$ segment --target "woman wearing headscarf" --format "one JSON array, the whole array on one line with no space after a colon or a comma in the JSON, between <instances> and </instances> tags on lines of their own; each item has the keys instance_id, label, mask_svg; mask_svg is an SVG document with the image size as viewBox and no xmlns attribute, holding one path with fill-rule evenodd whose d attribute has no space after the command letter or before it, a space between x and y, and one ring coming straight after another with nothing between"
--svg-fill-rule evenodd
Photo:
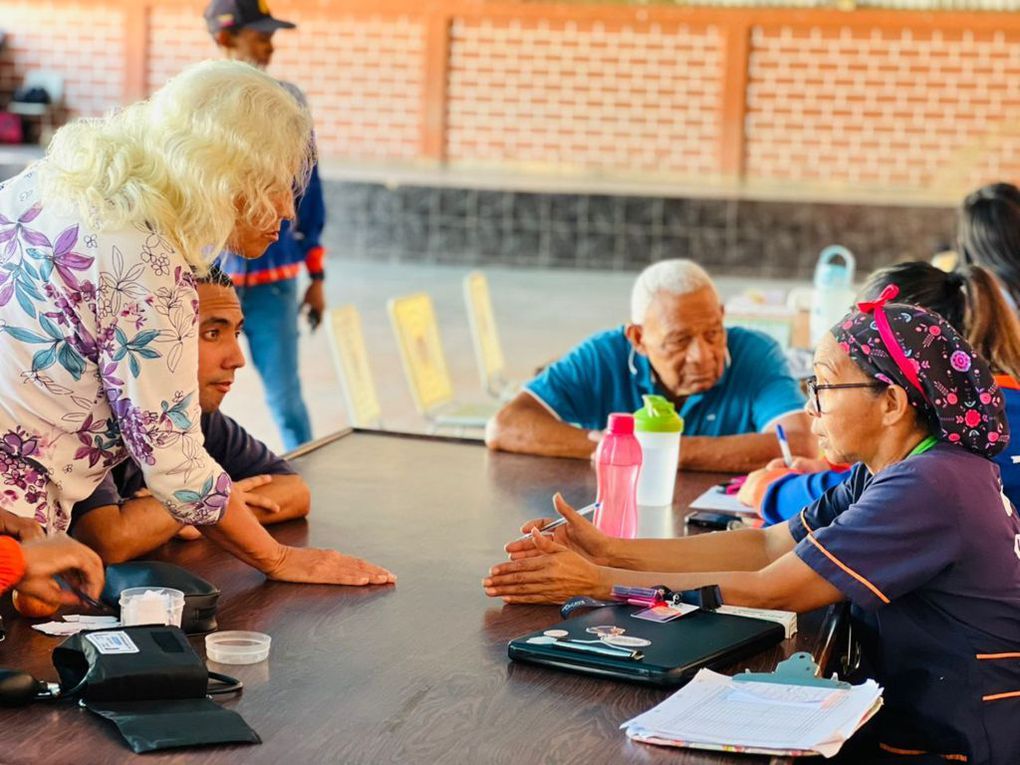
<instances>
[{"instance_id":1,"label":"woman wearing headscarf","mask_svg":"<svg viewBox=\"0 0 1020 765\"><path fill-rule=\"evenodd\" d=\"M1005 401L1008 421L1012 424L1020 423L1020 320L1010 311L992 275L980 266L969 266L947 273L923 261L911 261L881 269L872 274L861 293L865 300L874 300L892 283L899 288L898 301L922 306L937 313L963 334L976 352L989 362ZM786 468L780 459L750 474L740 490L739 499L758 510L768 525L791 517L827 491L850 477L849 466L831 470L824 460L796 458L792 469ZM1014 458L1020 458L1020 440L1014 439L1010 446L995 455L1005 494L1015 506L1020 506L1020 466L1014 463Z\"/></svg>"},{"instance_id":2,"label":"woman wearing headscarf","mask_svg":"<svg viewBox=\"0 0 1020 765\"><path fill-rule=\"evenodd\" d=\"M727 604L805 611L848 600L869 670L884 688L885 705L871 727L876 747L853 762L910 757L1007 765L1020 761L1020 572L1020 518L1002 492L994 457L1010 440L1002 394L988 366L946 320L925 309L891 302L897 291L892 286L873 302L863 303L832 329L816 350L807 411L828 460L854 464L851 477L788 521L765 529L743 529L672 540L617 540L604 536L557 497L557 509L569 521L548 539L538 531L546 518L524 525L531 538L507 545L512 561L494 566L483 583L487 594L513 603L560 602L578 593L607 598L613 584L668 587L678 591L717 583Z\"/></svg>"},{"instance_id":3,"label":"woman wearing headscarf","mask_svg":"<svg viewBox=\"0 0 1020 765\"><path fill-rule=\"evenodd\" d=\"M193 281L224 248L254 259L276 238L282 220L293 217L294 189L301 187L311 160L311 119L301 104L275 80L251 66L234 62L207 62L184 71L147 100L100 119L75 121L57 132L45 158L0 186L0 427L0 506L20 516L36 519L51 534L67 529L74 504L90 495L111 468L129 457L138 464L152 493L179 522L198 526L209 538L271 578L289 581L361 584L393 582L390 572L338 552L281 546L261 528L223 469L206 453L200 428L197 388L197 295Z\"/></svg>"}]
</instances>

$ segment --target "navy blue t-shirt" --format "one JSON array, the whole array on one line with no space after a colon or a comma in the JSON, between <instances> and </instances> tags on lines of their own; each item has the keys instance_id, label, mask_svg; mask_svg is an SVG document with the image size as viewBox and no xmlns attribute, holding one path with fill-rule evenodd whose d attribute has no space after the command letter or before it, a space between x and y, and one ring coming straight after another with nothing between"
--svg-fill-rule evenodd
<instances>
[{"instance_id":1,"label":"navy blue t-shirt","mask_svg":"<svg viewBox=\"0 0 1020 765\"><path fill-rule=\"evenodd\" d=\"M727 328L728 363L720 379L707 391L687 397L679 412L684 421L684 434L694 436L723 436L760 432L785 415L802 411L804 398L779 345L763 333L738 327ZM610 413L635 411L643 407L642 394L663 394L647 357L635 353L630 369L631 346L622 326L589 337L525 385L525 389L554 413L562 421L593 430L604 428Z\"/></svg>"},{"instance_id":2,"label":"navy blue t-shirt","mask_svg":"<svg viewBox=\"0 0 1020 765\"><path fill-rule=\"evenodd\" d=\"M908 457L872 476L863 465L856 465L847 481L833 488L788 522L798 557L844 594L853 606L854 622L878 681L884 688L885 707L876 721L882 744L889 749L965 756L970 763L1020 763L1020 578L1020 517L1002 491L998 468L993 462L954 445L939 444L924 453Z\"/></svg>"},{"instance_id":3,"label":"navy blue t-shirt","mask_svg":"<svg viewBox=\"0 0 1020 765\"><path fill-rule=\"evenodd\" d=\"M287 461L273 453L266 445L253 437L234 420L220 412L216 412L201 415L201 427L204 437L206 451L227 473L235 481L259 475L279 475L295 473ZM119 504L145 488L144 477L136 463L129 459L113 468L90 496L74 505L72 512L72 524L84 514L99 507Z\"/></svg>"}]
</instances>

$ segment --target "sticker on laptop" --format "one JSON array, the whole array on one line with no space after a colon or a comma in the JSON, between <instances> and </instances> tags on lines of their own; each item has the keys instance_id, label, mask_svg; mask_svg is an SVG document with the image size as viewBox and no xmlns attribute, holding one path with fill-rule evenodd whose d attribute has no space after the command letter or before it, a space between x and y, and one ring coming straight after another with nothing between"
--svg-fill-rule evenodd
<instances>
[{"instance_id":1,"label":"sticker on laptop","mask_svg":"<svg viewBox=\"0 0 1020 765\"><path fill-rule=\"evenodd\" d=\"M84 638L94 645L102 655L115 654L128 654L139 653L139 649L126 632L120 631L112 632L97 632L85 634Z\"/></svg>"},{"instance_id":2,"label":"sticker on laptop","mask_svg":"<svg viewBox=\"0 0 1020 765\"><path fill-rule=\"evenodd\" d=\"M665 623L673 620L688 613L698 610L698 606L682 603L675 606L664 604L645 609L631 615L636 618L658 623Z\"/></svg>"}]
</instances>

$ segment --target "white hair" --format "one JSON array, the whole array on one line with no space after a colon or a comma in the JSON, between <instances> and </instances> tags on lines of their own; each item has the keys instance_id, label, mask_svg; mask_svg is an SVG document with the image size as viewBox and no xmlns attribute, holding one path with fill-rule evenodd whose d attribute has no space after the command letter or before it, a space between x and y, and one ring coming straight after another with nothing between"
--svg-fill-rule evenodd
<instances>
[{"instance_id":1,"label":"white hair","mask_svg":"<svg viewBox=\"0 0 1020 765\"><path fill-rule=\"evenodd\" d=\"M647 267L639 275L633 286L631 297L631 321L635 324L643 324L650 305L658 293L663 292L675 295L686 295L708 287L715 291L715 286L708 274L699 264L687 259L671 259L658 262Z\"/></svg>"}]
</instances>

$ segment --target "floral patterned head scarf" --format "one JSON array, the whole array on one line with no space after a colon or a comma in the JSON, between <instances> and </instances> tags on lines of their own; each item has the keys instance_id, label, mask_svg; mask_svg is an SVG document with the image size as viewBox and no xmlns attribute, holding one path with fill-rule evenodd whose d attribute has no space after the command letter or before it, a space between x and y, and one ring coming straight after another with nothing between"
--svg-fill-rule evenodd
<instances>
[{"instance_id":1,"label":"floral patterned head scarf","mask_svg":"<svg viewBox=\"0 0 1020 765\"><path fill-rule=\"evenodd\" d=\"M1005 414L1004 400L988 365L956 330L938 315L921 307L888 302L899 294L898 287L889 284L876 301L862 303L830 330L839 345L862 371L880 382L897 385L905 389L912 406L924 413L937 439L961 446L974 453L991 459L1009 444L1009 429Z\"/></svg>"}]
</instances>

